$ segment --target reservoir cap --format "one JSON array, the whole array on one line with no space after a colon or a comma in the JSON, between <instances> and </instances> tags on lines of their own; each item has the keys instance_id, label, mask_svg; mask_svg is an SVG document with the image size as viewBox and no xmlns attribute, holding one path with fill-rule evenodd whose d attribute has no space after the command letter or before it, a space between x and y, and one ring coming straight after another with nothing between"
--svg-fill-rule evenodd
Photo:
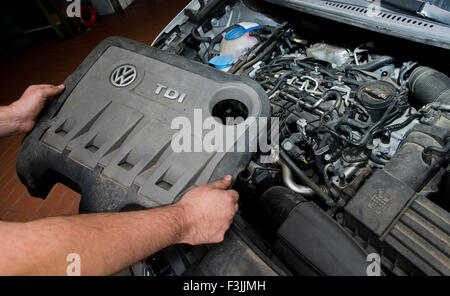
<instances>
[{"instance_id":1,"label":"reservoir cap","mask_svg":"<svg viewBox=\"0 0 450 296\"><path fill-rule=\"evenodd\" d=\"M237 39L241 37L247 32L249 32L260 28L262 26L256 23L246 22L241 22L237 28L235 28L226 34L225 39L228 40L233 40Z\"/></svg>"},{"instance_id":2,"label":"reservoir cap","mask_svg":"<svg viewBox=\"0 0 450 296\"><path fill-rule=\"evenodd\" d=\"M219 69L225 69L231 66L234 62L234 61L231 57L225 56L215 56L208 62L216 68Z\"/></svg>"}]
</instances>

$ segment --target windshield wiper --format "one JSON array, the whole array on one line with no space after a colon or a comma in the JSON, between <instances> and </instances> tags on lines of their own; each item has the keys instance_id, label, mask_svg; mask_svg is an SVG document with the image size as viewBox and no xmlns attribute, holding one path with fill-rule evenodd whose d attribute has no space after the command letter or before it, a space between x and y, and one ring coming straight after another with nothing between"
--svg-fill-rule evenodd
<instances>
[{"instance_id":1,"label":"windshield wiper","mask_svg":"<svg viewBox=\"0 0 450 296\"><path fill-rule=\"evenodd\" d=\"M404 11L410 12L435 21L450 25L450 12L438 6L425 2L414 0L404 0L400 1L396 0L382 0L381 2L389 5Z\"/></svg>"}]
</instances>

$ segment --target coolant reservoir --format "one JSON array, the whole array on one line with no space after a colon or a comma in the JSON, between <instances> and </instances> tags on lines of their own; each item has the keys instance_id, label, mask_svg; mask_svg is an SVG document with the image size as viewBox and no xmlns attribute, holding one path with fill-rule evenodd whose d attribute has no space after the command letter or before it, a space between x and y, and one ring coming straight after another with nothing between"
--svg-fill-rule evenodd
<instances>
[{"instance_id":1,"label":"coolant reservoir","mask_svg":"<svg viewBox=\"0 0 450 296\"><path fill-rule=\"evenodd\" d=\"M257 38L250 35L249 31L250 32L261 27L259 24L255 23L245 22L240 22L238 27L234 29L227 33L225 37L222 41L220 45L220 55L229 57L236 61L250 49L254 46L259 42Z\"/></svg>"}]
</instances>

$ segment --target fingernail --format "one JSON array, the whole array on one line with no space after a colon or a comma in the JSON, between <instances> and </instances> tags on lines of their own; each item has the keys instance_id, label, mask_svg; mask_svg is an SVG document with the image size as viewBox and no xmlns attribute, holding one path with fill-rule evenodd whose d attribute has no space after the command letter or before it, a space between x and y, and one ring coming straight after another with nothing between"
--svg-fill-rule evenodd
<instances>
[{"instance_id":1,"label":"fingernail","mask_svg":"<svg viewBox=\"0 0 450 296\"><path fill-rule=\"evenodd\" d=\"M57 87L61 89L65 88L66 87L62 84Z\"/></svg>"},{"instance_id":2,"label":"fingernail","mask_svg":"<svg viewBox=\"0 0 450 296\"><path fill-rule=\"evenodd\" d=\"M227 181L231 181L232 180L232 176L231 175L227 175L223 178Z\"/></svg>"}]
</instances>

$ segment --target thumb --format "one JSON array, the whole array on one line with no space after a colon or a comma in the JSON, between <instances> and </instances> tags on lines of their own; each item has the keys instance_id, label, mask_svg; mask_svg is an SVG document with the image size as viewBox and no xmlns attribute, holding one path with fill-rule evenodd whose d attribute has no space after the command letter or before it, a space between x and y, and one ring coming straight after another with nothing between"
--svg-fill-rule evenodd
<instances>
[{"instance_id":1,"label":"thumb","mask_svg":"<svg viewBox=\"0 0 450 296\"><path fill-rule=\"evenodd\" d=\"M229 188L231 186L232 182L232 176L230 175L228 175L223 178L217 181L213 182L209 184L210 186L216 189L221 189L225 190Z\"/></svg>"},{"instance_id":2,"label":"thumb","mask_svg":"<svg viewBox=\"0 0 450 296\"><path fill-rule=\"evenodd\" d=\"M64 85L55 86L51 85L47 85L41 88L41 89L43 97L45 97L47 98L55 96L61 93L64 89Z\"/></svg>"}]
</instances>

